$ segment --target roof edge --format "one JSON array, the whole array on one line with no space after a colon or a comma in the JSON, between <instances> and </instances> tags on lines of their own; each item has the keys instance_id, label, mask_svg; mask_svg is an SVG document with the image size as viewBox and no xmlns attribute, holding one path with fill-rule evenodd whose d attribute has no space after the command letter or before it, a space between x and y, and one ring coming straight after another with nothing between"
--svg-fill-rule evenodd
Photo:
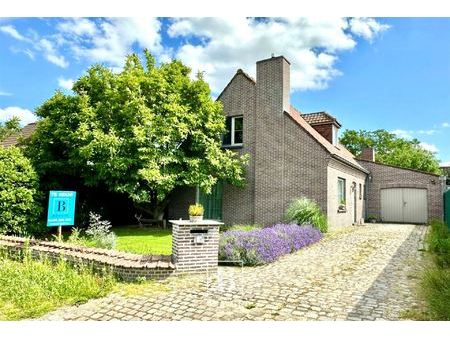
<instances>
[{"instance_id":1,"label":"roof edge","mask_svg":"<svg viewBox=\"0 0 450 338\"><path fill-rule=\"evenodd\" d=\"M419 173L433 176L437 177L441 177L443 175L440 175L432 173L419 170L415 169L402 167L383 163L366 160L356 158L356 161L360 162L364 162L378 165L395 168L397 169L401 169L409 171L411 171Z\"/></svg>"},{"instance_id":2,"label":"roof edge","mask_svg":"<svg viewBox=\"0 0 450 338\"><path fill-rule=\"evenodd\" d=\"M249 75L241 69L239 68L234 75L230 80L227 85L226 85L218 96L216 100L217 101L218 101L227 88L230 86L233 81L238 75L242 75L249 81L254 85L256 85L256 81Z\"/></svg>"}]
</instances>

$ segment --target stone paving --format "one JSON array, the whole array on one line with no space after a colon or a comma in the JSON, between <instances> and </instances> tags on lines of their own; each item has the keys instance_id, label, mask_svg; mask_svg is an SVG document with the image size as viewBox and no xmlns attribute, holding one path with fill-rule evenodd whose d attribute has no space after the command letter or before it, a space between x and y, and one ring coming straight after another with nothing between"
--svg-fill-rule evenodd
<instances>
[{"instance_id":1,"label":"stone paving","mask_svg":"<svg viewBox=\"0 0 450 338\"><path fill-rule=\"evenodd\" d=\"M135 296L113 294L105 298L90 301L83 305L63 308L48 314L40 319L47 320L398 320L404 311L421 305L416 296L417 275L425 261L422 249L426 226L408 225L371 224L362 226L350 227L332 233L318 243L286 256L271 264L259 267L220 267L216 276L190 277L171 277L163 283L167 291L155 292L151 290Z\"/></svg>"}]
</instances>

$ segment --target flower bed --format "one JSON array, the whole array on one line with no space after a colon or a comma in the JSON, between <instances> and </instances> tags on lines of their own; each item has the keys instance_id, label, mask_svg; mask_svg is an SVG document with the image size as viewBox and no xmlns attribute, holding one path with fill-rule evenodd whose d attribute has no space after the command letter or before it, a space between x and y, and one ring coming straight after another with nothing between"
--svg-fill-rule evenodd
<instances>
[{"instance_id":1,"label":"flower bed","mask_svg":"<svg viewBox=\"0 0 450 338\"><path fill-rule=\"evenodd\" d=\"M273 226L249 231L231 230L226 232L221 235L219 251L219 260L241 261L246 265L256 265L269 263L274 261L285 254L291 253L320 240L323 234L317 229L310 225L284 224L278 224Z\"/></svg>"}]
</instances>

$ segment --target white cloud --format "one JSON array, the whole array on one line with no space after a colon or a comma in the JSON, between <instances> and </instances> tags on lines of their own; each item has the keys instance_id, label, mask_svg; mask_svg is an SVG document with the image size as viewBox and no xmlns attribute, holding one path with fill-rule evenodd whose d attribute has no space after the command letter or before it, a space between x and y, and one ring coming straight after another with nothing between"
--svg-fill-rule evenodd
<instances>
[{"instance_id":1,"label":"white cloud","mask_svg":"<svg viewBox=\"0 0 450 338\"><path fill-rule=\"evenodd\" d=\"M245 18L183 18L172 20L168 30L169 36L175 38L179 37L185 40L179 49L175 52L175 56L192 68L195 75L199 71L205 71L205 78L211 85L213 92L220 92L239 67L255 76L255 61L271 57L272 52L276 55L284 55L291 63L291 86L293 90L320 89L326 88L330 80L342 74L335 66L339 52L351 50L356 44L354 33L372 39L385 28L372 19L361 19L353 22L353 33L348 19L336 18L285 18L277 19L273 18L261 20Z\"/></svg>"},{"instance_id":2,"label":"white cloud","mask_svg":"<svg viewBox=\"0 0 450 338\"><path fill-rule=\"evenodd\" d=\"M420 147L433 153L437 153L438 152L438 148L433 144L431 144L424 142L420 142Z\"/></svg>"},{"instance_id":3,"label":"white cloud","mask_svg":"<svg viewBox=\"0 0 450 338\"><path fill-rule=\"evenodd\" d=\"M58 83L59 87L60 87L67 90L72 90L73 84L74 84L74 80L69 78L70 79L66 79L62 77L59 77L58 79Z\"/></svg>"},{"instance_id":4,"label":"white cloud","mask_svg":"<svg viewBox=\"0 0 450 338\"><path fill-rule=\"evenodd\" d=\"M59 40L61 44L67 44L77 58L83 58L93 62L103 62L113 67L122 67L124 63L124 59L126 55L132 52L132 47L136 44L141 48L147 48L156 55L160 55L163 51L160 35L161 23L157 18L121 18L99 19L74 18L63 21L56 27L60 33Z\"/></svg>"},{"instance_id":5,"label":"white cloud","mask_svg":"<svg viewBox=\"0 0 450 338\"><path fill-rule=\"evenodd\" d=\"M360 36L370 41L374 39L377 35L386 30L390 28L390 26L385 24L381 24L372 18L353 18L349 20L350 30L353 34Z\"/></svg>"},{"instance_id":6,"label":"white cloud","mask_svg":"<svg viewBox=\"0 0 450 338\"><path fill-rule=\"evenodd\" d=\"M449 128L450 127L450 123L446 122L444 122L440 125L444 128Z\"/></svg>"},{"instance_id":7,"label":"white cloud","mask_svg":"<svg viewBox=\"0 0 450 338\"><path fill-rule=\"evenodd\" d=\"M450 161L445 161L447 162L441 162L440 165L442 167L450 167Z\"/></svg>"},{"instance_id":8,"label":"white cloud","mask_svg":"<svg viewBox=\"0 0 450 338\"><path fill-rule=\"evenodd\" d=\"M392 133L399 137L407 139L412 139L413 137L413 135L412 135L414 132L410 130L411 131L400 129L396 129L391 131Z\"/></svg>"},{"instance_id":9,"label":"white cloud","mask_svg":"<svg viewBox=\"0 0 450 338\"><path fill-rule=\"evenodd\" d=\"M18 107L12 106L11 107L1 108L0 109L0 122L4 122L12 118L12 117L16 117L20 118L22 126L36 121L37 119L36 115L33 114L30 110Z\"/></svg>"},{"instance_id":10,"label":"white cloud","mask_svg":"<svg viewBox=\"0 0 450 338\"><path fill-rule=\"evenodd\" d=\"M430 129L426 130L419 130L418 132L419 134L428 135L432 135L438 132L436 131L438 130L433 129Z\"/></svg>"},{"instance_id":11,"label":"white cloud","mask_svg":"<svg viewBox=\"0 0 450 338\"><path fill-rule=\"evenodd\" d=\"M0 31L14 38L15 39L22 41L29 41L28 39L21 34L11 25L0 26Z\"/></svg>"},{"instance_id":12,"label":"white cloud","mask_svg":"<svg viewBox=\"0 0 450 338\"><path fill-rule=\"evenodd\" d=\"M12 96L12 94L8 92L0 91L0 96Z\"/></svg>"},{"instance_id":13,"label":"white cloud","mask_svg":"<svg viewBox=\"0 0 450 338\"><path fill-rule=\"evenodd\" d=\"M64 56L59 54L56 50L53 42L45 38L41 39L40 39L36 48L42 51L45 58L50 62L62 68L66 68L69 64L66 60Z\"/></svg>"},{"instance_id":14,"label":"white cloud","mask_svg":"<svg viewBox=\"0 0 450 338\"><path fill-rule=\"evenodd\" d=\"M26 43L31 47L29 48L22 48L12 47L12 52L22 52L26 54L29 58L34 60L35 55L31 48L36 52L42 53L43 57L52 63L60 67L65 68L69 65L68 61L65 58L57 49L55 46L56 42L52 41L52 38L41 38L37 32L30 30L28 32L28 37L26 37L20 33L11 25L6 26L1 26L0 29L4 33L8 34L16 39Z\"/></svg>"}]
</instances>

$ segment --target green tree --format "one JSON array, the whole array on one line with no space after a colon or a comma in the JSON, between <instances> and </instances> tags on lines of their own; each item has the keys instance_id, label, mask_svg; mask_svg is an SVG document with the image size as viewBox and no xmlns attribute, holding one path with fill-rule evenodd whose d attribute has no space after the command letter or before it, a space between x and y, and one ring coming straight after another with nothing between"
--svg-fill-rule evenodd
<instances>
[{"instance_id":1,"label":"green tree","mask_svg":"<svg viewBox=\"0 0 450 338\"><path fill-rule=\"evenodd\" d=\"M385 130L381 129L375 131L357 130L345 130L339 141L357 157L359 157L363 148L367 147L371 147L375 149L375 160L380 163L418 170L438 174L442 174L439 166L439 162L433 153L421 147L418 139L407 140Z\"/></svg>"},{"instance_id":2,"label":"green tree","mask_svg":"<svg viewBox=\"0 0 450 338\"><path fill-rule=\"evenodd\" d=\"M18 117L14 117L2 123L0 121L0 141L4 140L4 139L20 130L20 120Z\"/></svg>"},{"instance_id":3,"label":"green tree","mask_svg":"<svg viewBox=\"0 0 450 338\"><path fill-rule=\"evenodd\" d=\"M38 185L38 177L29 160L24 156L19 148L15 147L0 147L0 234L7 234L24 235L34 233L38 228L37 219L41 210L39 200Z\"/></svg>"},{"instance_id":4,"label":"green tree","mask_svg":"<svg viewBox=\"0 0 450 338\"><path fill-rule=\"evenodd\" d=\"M111 191L127 194L139 209L144 210L154 218L160 218L174 188L178 186L198 186L208 193L218 180L225 180L237 186L244 185L247 156L239 157L236 153L221 148L221 138L225 131L225 119L221 104L212 100L209 86L199 73L194 81L190 77L190 69L177 60L157 66L152 55L145 50L145 68L136 54L127 57L124 69L118 74L101 65L94 65L73 85L74 95L66 95L58 91L35 112L41 119L36 131L28 143L27 152L34 162L39 175L47 182L61 176L79 178L88 186L105 186Z\"/></svg>"}]
</instances>

